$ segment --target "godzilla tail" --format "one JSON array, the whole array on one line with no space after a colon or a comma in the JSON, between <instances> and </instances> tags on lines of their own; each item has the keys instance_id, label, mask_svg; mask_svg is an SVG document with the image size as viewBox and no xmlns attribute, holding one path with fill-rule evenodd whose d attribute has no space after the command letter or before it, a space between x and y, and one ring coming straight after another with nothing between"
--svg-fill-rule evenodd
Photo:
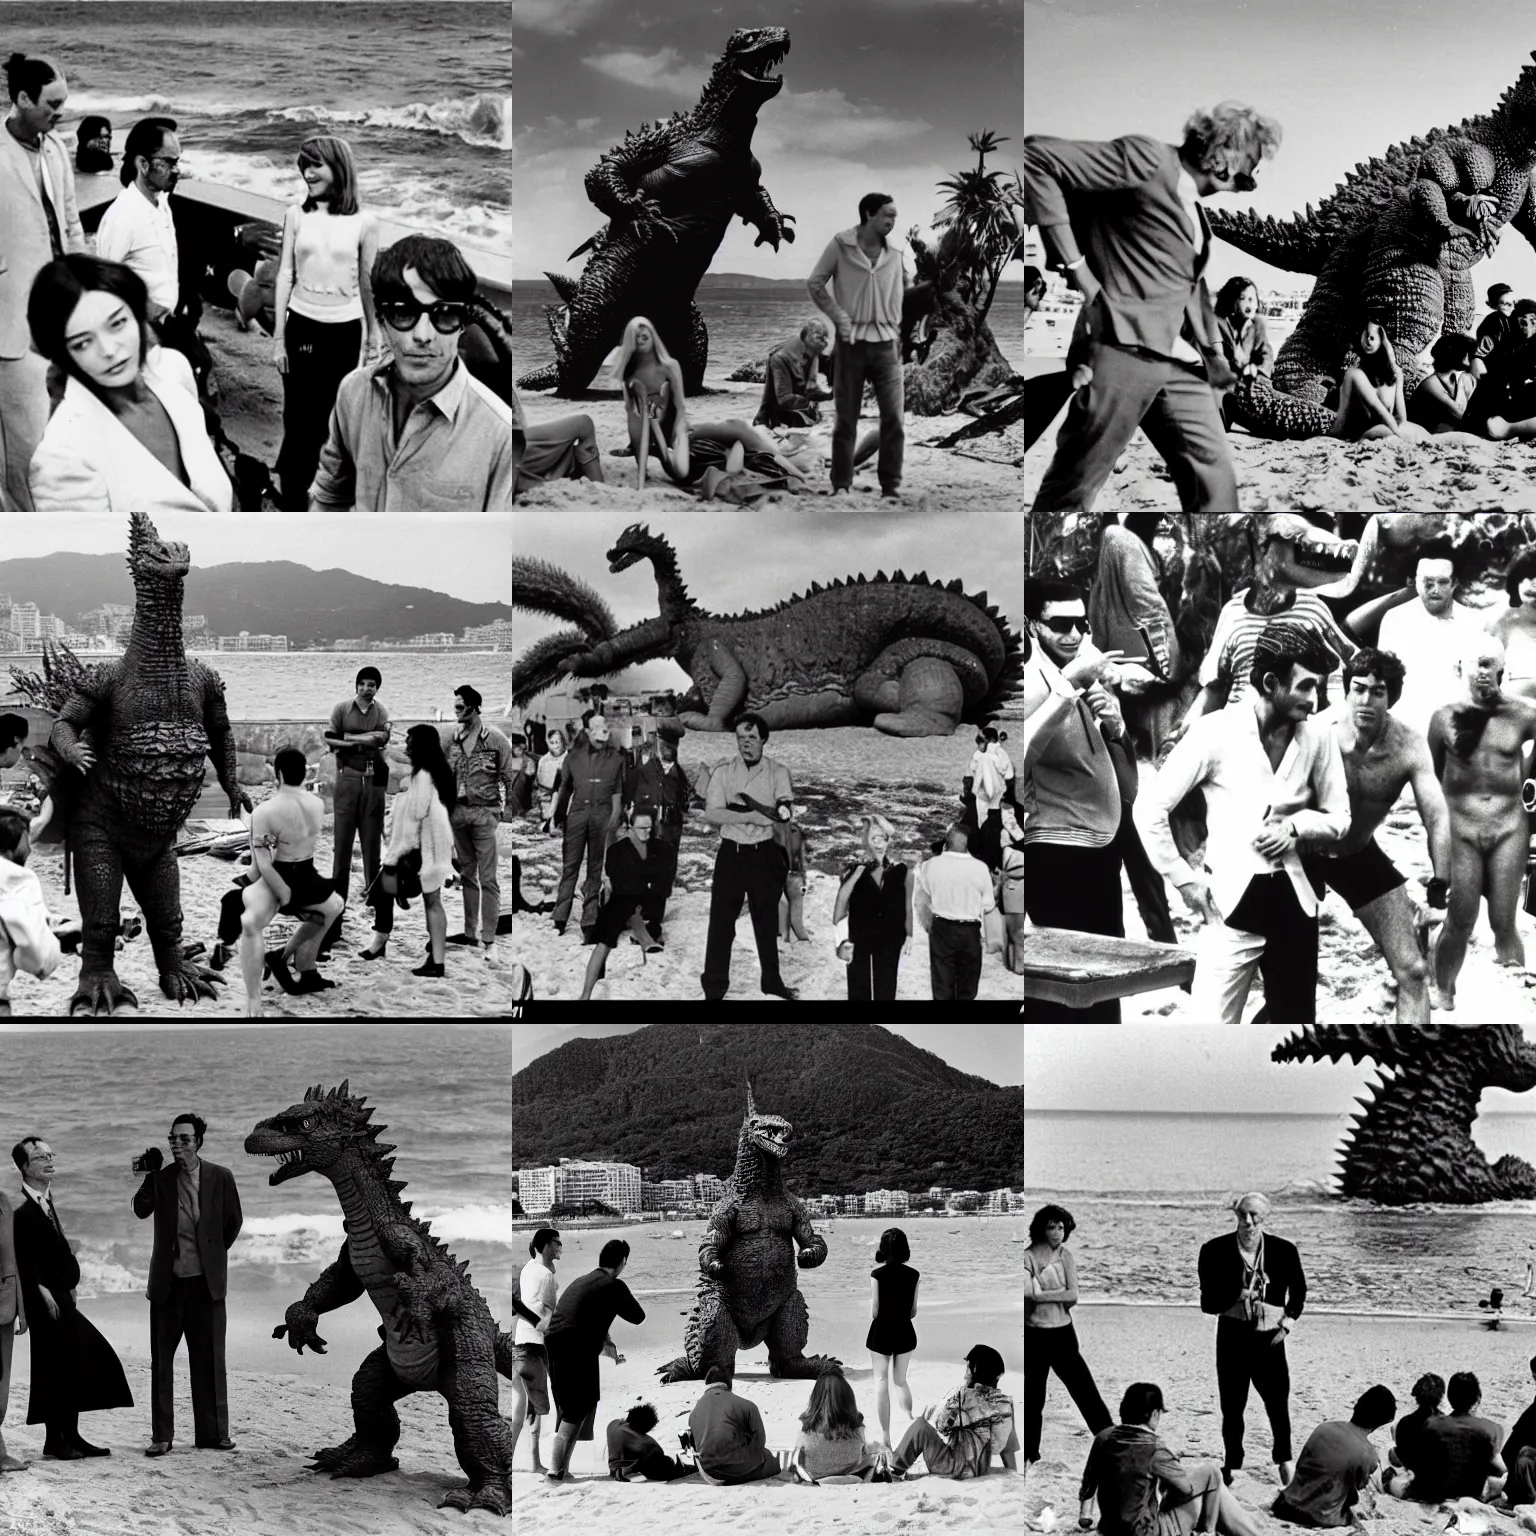
<instances>
[{"instance_id":1,"label":"godzilla tail","mask_svg":"<svg viewBox=\"0 0 1536 1536\"><path fill-rule=\"evenodd\" d=\"M559 663L569 656L582 654L590 649L592 643L579 630L567 628L538 641L514 661L512 680L512 704L521 709L532 699L560 680Z\"/></svg>"},{"instance_id":2,"label":"godzilla tail","mask_svg":"<svg viewBox=\"0 0 1536 1536\"><path fill-rule=\"evenodd\" d=\"M1212 234L1247 254L1284 270L1316 275L1320 272L1337 238L1326 239L1317 224L1314 210L1309 203L1305 215L1282 221L1270 216L1260 217L1249 211L1213 210L1209 215Z\"/></svg>"},{"instance_id":3,"label":"godzilla tail","mask_svg":"<svg viewBox=\"0 0 1536 1536\"><path fill-rule=\"evenodd\" d=\"M564 304L569 305L574 301L578 288L578 284L576 280L566 275L547 271L545 275L555 289Z\"/></svg>"},{"instance_id":4,"label":"godzilla tail","mask_svg":"<svg viewBox=\"0 0 1536 1536\"><path fill-rule=\"evenodd\" d=\"M590 643L612 638L618 630L613 615L604 599L590 586L547 561L525 556L515 556L513 560L513 601L516 608L568 621L578 625Z\"/></svg>"},{"instance_id":5,"label":"godzilla tail","mask_svg":"<svg viewBox=\"0 0 1536 1536\"><path fill-rule=\"evenodd\" d=\"M1278 390L1268 376L1259 374L1240 380L1228 398L1231 419L1259 436L1272 439L1305 439L1327 435L1336 413L1326 405L1306 401Z\"/></svg>"},{"instance_id":6,"label":"godzilla tail","mask_svg":"<svg viewBox=\"0 0 1536 1536\"><path fill-rule=\"evenodd\" d=\"M518 376L516 382L518 388L529 390L553 389L557 386L559 379L558 364L552 363L542 367L530 370Z\"/></svg>"}]
</instances>

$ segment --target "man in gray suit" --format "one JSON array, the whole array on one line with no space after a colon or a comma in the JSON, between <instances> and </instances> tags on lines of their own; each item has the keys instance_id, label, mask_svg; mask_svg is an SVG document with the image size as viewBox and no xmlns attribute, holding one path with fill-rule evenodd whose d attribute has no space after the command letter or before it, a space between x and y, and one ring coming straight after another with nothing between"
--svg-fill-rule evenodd
<instances>
[{"instance_id":1,"label":"man in gray suit","mask_svg":"<svg viewBox=\"0 0 1536 1536\"><path fill-rule=\"evenodd\" d=\"M1218 192L1254 190L1254 170L1279 147L1280 125L1236 102L1191 115L1180 148L1142 135L1095 143L1027 135L1023 146L1026 220L1038 224L1048 255L1085 297L1068 364L1075 393L1052 460L1033 503L1033 512L1088 510L1139 425L1166 462L1185 511L1238 511L1235 469L1212 388L1230 383L1203 274L1209 261L1211 233L1199 199Z\"/></svg>"},{"instance_id":2,"label":"man in gray suit","mask_svg":"<svg viewBox=\"0 0 1536 1536\"><path fill-rule=\"evenodd\" d=\"M231 1170L199 1158L206 1125L200 1116L185 1113L174 1120L169 1139L173 1154L172 1165L162 1168L159 1148L148 1149L144 1155L145 1178L133 1198L133 1210L140 1219L155 1216L154 1244L147 1290L151 1304L152 1442L144 1454L156 1457L168 1453L173 1441L174 1358L184 1333L188 1347L196 1447L230 1450L225 1364L227 1254L242 1226L241 1206Z\"/></svg>"}]
</instances>

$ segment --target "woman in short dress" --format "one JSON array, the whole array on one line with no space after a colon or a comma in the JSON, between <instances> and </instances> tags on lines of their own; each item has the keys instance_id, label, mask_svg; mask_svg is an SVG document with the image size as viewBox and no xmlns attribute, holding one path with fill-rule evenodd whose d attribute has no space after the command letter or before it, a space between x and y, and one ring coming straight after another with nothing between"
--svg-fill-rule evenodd
<instances>
[{"instance_id":1,"label":"woman in short dress","mask_svg":"<svg viewBox=\"0 0 1536 1536\"><path fill-rule=\"evenodd\" d=\"M878 1414L883 1444L890 1449L890 1392L892 1381L906 1415L912 1416L912 1395L907 1380L908 1364L917 1344L912 1319L916 1316L919 1272L909 1266L910 1248L903 1230L894 1228L883 1231L875 1256L879 1267L871 1272L871 1324L866 1340L876 1385Z\"/></svg>"},{"instance_id":2,"label":"woman in short dress","mask_svg":"<svg viewBox=\"0 0 1536 1536\"><path fill-rule=\"evenodd\" d=\"M11 1387L14 1336L26 1332L27 1324L22 1298L13 1235L13 1208L7 1197L0 1192L0 1427L4 1424ZM0 1433L0 1473L23 1470L31 1463L9 1456Z\"/></svg>"}]
</instances>

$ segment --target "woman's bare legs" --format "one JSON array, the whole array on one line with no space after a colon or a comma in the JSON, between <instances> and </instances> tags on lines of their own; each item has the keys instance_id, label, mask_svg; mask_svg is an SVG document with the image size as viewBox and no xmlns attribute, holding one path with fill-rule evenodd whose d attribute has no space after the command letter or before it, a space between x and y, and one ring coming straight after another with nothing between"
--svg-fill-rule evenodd
<instances>
[{"instance_id":1,"label":"woman's bare legs","mask_svg":"<svg viewBox=\"0 0 1536 1536\"><path fill-rule=\"evenodd\" d=\"M512 1381L514 1400L511 1418L511 1442L509 1448L509 1457L515 1450L525 1418L529 1428L534 1472L539 1474L543 1469L540 1454L539 1429L539 1416L530 1409L526 1390L520 1378L514 1374Z\"/></svg>"},{"instance_id":2,"label":"woman's bare legs","mask_svg":"<svg viewBox=\"0 0 1536 1536\"><path fill-rule=\"evenodd\" d=\"M871 1350L870 1355L872 1370L876 1388L876 1405L882 1440L887 1447L891 1447L890 1424L889 1371L891 1364L891 1356Z\"/></svg>"},{"instance_id":3,"label":"woman's bare legs","mask_svg":"<svg viewBox=\"0 0 1536 1536\"><path fill-rule=\"evenodd\" d=\"M598 980L602 979L605 973L606 960L610 952L610 947L602 943L596 943L588 962L585 974L582 993L579 1000L588 1000Z\"/></svg>"},{"instance_id":4,"label":"woman's bare legs","mask_svg":"<svg viewBox=\"0 0 1536 1536\"><path fill-rule=\"evenodd\" d=\"M692 426L693 433L703 438L727 444L740 444L743 449L769 454L781 468L797 479L805 479L802 471L784 456L775 440L739 419L732 419L718 423L700 423Z\"/></svg>"},{"instance_id":5,"label":"woman's bare legs","mask_svg":"<svg viewBox=\"0 0 1536 1536\"><path fill-rule=\"evenodd\" d=\"M907 1381L907 1370L913 1351L907 1351L892 1356L892 1380L898 1400L909 1420L913 1417L913 1402L911 1390Z\"/></svg>"},{"instance_id":6,"label":"woman's bare legs","mask_svg":"<svg viewBox=\"0 0 1536 1536\"><path fill-rule=\"evenodd\" d=\"M431 958L435 963L443 963L445 959L446 931L447 921L440 889L423 893L426 924L429 938Z\"/></svg>"},{"instance_id":7,"label":"woman's bare legs","mask_svg":"<svg viewBox=\"0 0 1536 1536\"><path fill-rule=\"evenodd\" d=\"M1396 423L1382 403L1375 387L1359 367L1347 369L1340 387L1340 400L1334 421L1326 435L1347 440L1361 440L1365 438L1396 435Z\"/></svg>"},{"instance_id":8,"label":"woman's bare legs","mask_svg":"<svg viewBox=\"0 0 1536 1536\"><path fill-rule=\"evenodd\" d=\"M584 413L577 413L526 426L525 439L528 443L562 441L574 438L576 443L576 461L582 477L600 482L604 480L594 424L590 416Z\"/></svg>"}]
</instances>

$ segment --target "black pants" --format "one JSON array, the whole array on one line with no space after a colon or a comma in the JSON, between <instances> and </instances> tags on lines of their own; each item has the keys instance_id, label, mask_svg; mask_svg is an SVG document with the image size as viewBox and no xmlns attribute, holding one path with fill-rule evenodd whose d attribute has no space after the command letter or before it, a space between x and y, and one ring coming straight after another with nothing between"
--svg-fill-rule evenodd
<instances>
[{"instance_id":1,"label":"black pants","mask_svg":"<svg viewBox=\"0 0 1536 1536\"><path fill-rule=\"evenodd\" d=\"M1266 941L1260 964L1269 1021L1285 1024L1316 1023L1316 993L1318 962L1318 917L1304 914L1289 875L1283 872L1253 877L1238 904L1225 919L1227 927L1265 936Z\"/></svg>"},{"instance_id":2,"label":"black pants","mask_svg":"<svg viewBox=\"0 0 1536 1536\"><path fill-rule=\"evenodd\" d=\"M1025 897L1027 914L1035 925L1123 938L1123 904L1120 877L1121 846L1118 837L1103 848L1087 848L1042 842L1025 844ZM1081 1009L1025 995L1024 1019L1033 1022L1120 1022L1120 1002L1113 999Z\"/></svg>"},{"instance_id":3,"label":"black pants","mask_svg":"<svg viewBox=\"0 0 1536 1536\"><path fill-rule=\"evenodd\" d=\"M643 910L646 926L654 938L660 940L666 904L670 897L675 883L680 843L663 841L653 837L649 856L657 866L657 879L655 889L648 897Z\"/></svg>"},{"instance_id":4,"label":"black pants","mask_svg":"<svg viewBox=\"0 0 1536 1536\"><path fill-rule=\"evenodd\" d=\"M896 996L899 963L905 936L874 946L855 944L852 960L846 965L848 995L849 1000L894 1000Z\"/></svg>"},{"instance_id":5,"label":"black pants","mask_svg":"<svg viewBox=\"0 0 1536 1536\"><path fill-rule=\"evenodd\" d=\"M1116 848L1149 939L1165 943L1177 943L1164 877L1153 867L1140 838L1130 806L1123 803L1121 824L1112 847Z\"/></svg>"},{"instance_id":6,"label":"black pants","mask_svg":"<svg viewBox=\"0 0 1536 1536\"><path fill-rule=\"evenodd\" d=\"M362 320L324 323L289 310L285 332L289 368L284 375L283 441L276 466L284 511L304 511L308 509L309 492L327 436L339 386L348 373L358 367L363 335Z\"/></svg>"},{"instance_id":7,"label":"black pants","mask_svg":"<svg viewBox=\"0 0 1536 1536\"><path fill-rule=\"evenodd\" d=\"M778 927L778 904L787 871L787 854L774 838L753 844L738 843L723 837L713 873L704 970L700 981L707 999L721 1000L729 989L731 949L744 898L748 906L761 968L761 988L766 992L782 987L777 949Z\"/></svg>"},{"instance_id":8,"label":"black pants","mask_svg":"<svg viewBox=\"0 0 1536 1536\"><path fill-rule=\"evenodd\" d=\"M934 1000L974 1000L978 989L982 965L981 927L979 923L954 921L935 914L932 919L929 940L931 989Z\"/></svg>"},{"instance_id":9,"label":"black pants","mask_svg":"<svg viewBox=\"0 0 1536 1536\"><path fill-rule=\"evenodd\" d=\"M1285 1342L1275 1342L1273 1333L1258 1333L1252 1325L1233 1318L1218 1317L1216 1359L1226 1468L1236 1470L1244 1465L1244 1415L1251 1383L1266 1407L1274 1443L1273 1459L1276 1463L1293 1461L1288 1400L1290 1382Z\"/></svg>"},{"instance_id":10,"label":"black pants","mask_svg":"<svg viewBox=\"0 0 1536 1536\"><path fill-rule=\"evenodd\" d=\"M1002 812L1000 808L983 813L978 810L976 834L970 849L971 854L985 864L990 871L995 871L1001 867Z\"/></svg>"},{"instance_id":11,"label":"black pants","mask_svg":"<svg viewBox=\"0 0 1536 1536\"><path fill-rule=\"evenodd\" d=\"M1026 1462L1039 1461L1044 1408L1049 1373L1054 1370L1087 1424L1091 1436L1111 1426L1114 1421L1081 1354L1074 1326L1070 1323L1061 1327L1026 1327L1025 1334L1024 1383L1024 1453Z\"/></svg>"},{"instance_id":12,"label":"black pants","mask_svg":"<svg viewBox=\"0 0 1536 1536\"><path fill-rule=\"evenodd\" d=\"M191 1382L195 1443L199 1446L214 1446L228 1437L228 1411L225 1364L226 1309L224 1300L212 1299L204 1276L172 1277L170 1296L163 1302L151 1304L152 1438L156 1443L173 1441L174 1362L178 1346L185 1335Z\"/></svg>"}]
</instances>

